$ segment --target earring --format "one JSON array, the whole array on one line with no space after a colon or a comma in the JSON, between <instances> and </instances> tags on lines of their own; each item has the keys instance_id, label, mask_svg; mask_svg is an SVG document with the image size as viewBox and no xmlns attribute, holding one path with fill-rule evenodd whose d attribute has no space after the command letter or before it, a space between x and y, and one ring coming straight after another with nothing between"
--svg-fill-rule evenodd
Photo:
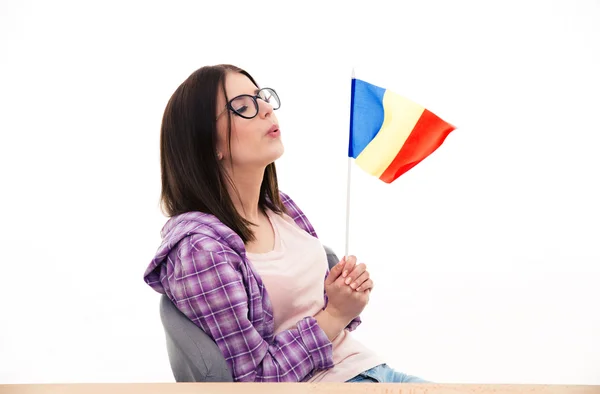
<instances>
[{"instance_id":1,"label":"earring","mask_svg":"<svg viewBox=\"0 0 600 394\"><path fill-rule=\"evenodd\" d=\"M218 160L222 160L223 156L221 152L217 151L217 156Z\"/></svg>"}]
</instances>

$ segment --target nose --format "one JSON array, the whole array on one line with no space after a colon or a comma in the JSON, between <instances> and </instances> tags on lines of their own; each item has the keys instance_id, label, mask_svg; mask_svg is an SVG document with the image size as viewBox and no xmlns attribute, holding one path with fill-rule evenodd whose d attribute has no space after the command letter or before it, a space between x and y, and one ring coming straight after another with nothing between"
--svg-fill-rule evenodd
<instances>
[{"instance_id":1,"label":"nose","mask_svg":"<svg viewBox=\"0 0 600 394\"><path fill-rule=\"evenodd\" d=\"M273 113L273 106L267 102L261 99L257 99L258 107L259 107L258 111L261 118L265 118L269 116Z\"/></svg>"}]
</instances>

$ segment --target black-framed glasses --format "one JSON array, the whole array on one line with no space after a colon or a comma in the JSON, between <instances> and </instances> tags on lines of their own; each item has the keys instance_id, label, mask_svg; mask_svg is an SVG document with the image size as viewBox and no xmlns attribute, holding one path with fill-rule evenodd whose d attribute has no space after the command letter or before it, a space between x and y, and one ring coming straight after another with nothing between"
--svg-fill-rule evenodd
<instances>
[{"instance_id":1,"label":"black-framed glasses","mask_svg":"<svg viewBox=\"0 0 600 394\"><path fill-rule=\"evenodd\" d=\"M274 89L270 88L263 88L258 90L255 95L251 95L245 94L235 97L228 102L226 106L217 117L218 120L222 114L228 109L232 111L235 114L246 119L253 119L258 113L259 107L257 99L260 99L268 103L276 110L280 108L280 100L278 95Z\"/></svg>"}]
</instances>

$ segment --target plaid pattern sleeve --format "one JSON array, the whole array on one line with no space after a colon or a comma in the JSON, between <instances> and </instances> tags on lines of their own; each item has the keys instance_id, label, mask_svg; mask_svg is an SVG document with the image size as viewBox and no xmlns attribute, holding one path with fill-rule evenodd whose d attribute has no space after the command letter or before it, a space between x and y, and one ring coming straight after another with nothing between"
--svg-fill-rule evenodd
<instances>
[{"instance_id":1,"label":"plaid pattern sleeve","mask_svg":"<svg viewBox=\"0 0 600 394\"><path fill-rule=\"evenodd\" d=\"M231 369L235 381L248 382L300 382L316 370L331 368L333 364L331 343L313 317L307 317L299 321L295 328L280 333L274 336L263 337L251 320L253 315L250 305L260 302L260 292L247 289L244 283L247 277L239 256L232 251L227 249L218 241L205 236L194 235L184 238L172 255L177 262L170 261L171 275L167 274L170 289L179 309L210 336L216 342Z\"/></svg>"}]
</instances>

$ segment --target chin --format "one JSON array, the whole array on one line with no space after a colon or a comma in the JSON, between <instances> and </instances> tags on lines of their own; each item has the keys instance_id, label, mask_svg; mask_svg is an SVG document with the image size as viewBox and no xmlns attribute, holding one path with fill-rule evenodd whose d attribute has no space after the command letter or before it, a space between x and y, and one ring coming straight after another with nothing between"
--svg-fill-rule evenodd
<instances>
[{"instance_id":1,"label":"chin","mask_svg":"<svg viewBox=\"0 0 600 394\"><path fill-rule=\"evenodd\" d=\"M254 156L253 164L257 165L261 167L266 166L274 162L283 156L284 150L283 144L273 144L267 148L262 150L258 156Z\"/></svg>"},{"instance_id":2,"label":"chin","mask_svg":"<svg viewBox=\"0 0 600 394\"><path fill-rule=\"evenodd\" d=\"M281 144L281 145L273 149L270 156L270 162L268 163L271 163L277 160L281 157L283 156L285 150L283 146L283 144Z\"/></svg>"}]
</instances>

